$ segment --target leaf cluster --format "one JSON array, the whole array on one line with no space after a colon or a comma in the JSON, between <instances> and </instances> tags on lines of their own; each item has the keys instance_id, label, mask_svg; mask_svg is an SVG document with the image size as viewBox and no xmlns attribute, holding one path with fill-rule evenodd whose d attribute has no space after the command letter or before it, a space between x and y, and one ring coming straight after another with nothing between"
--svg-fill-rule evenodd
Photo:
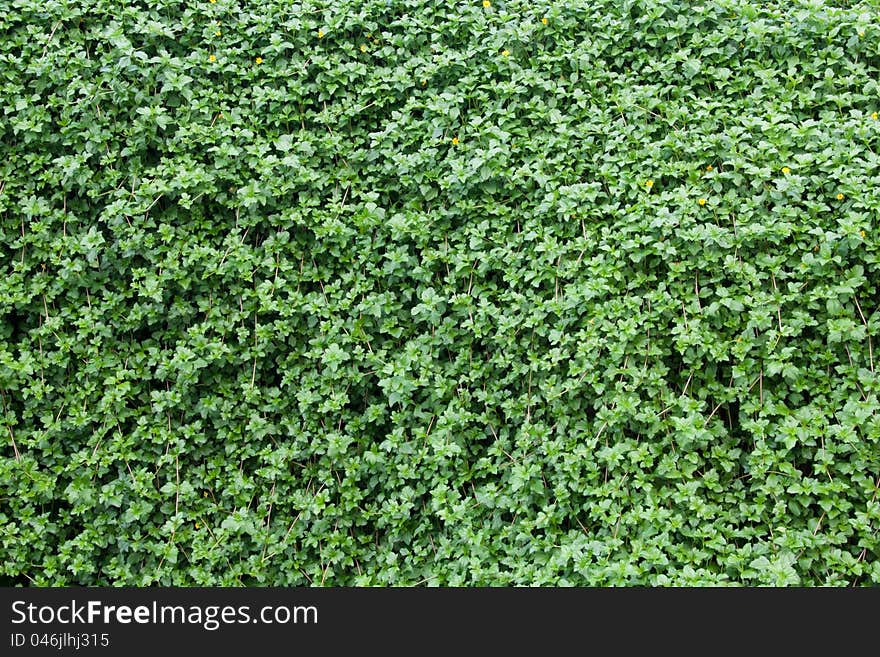
<instances>
[{"instance_id":1,"label":"leaf cluster","mask_svg":"<svg viewBox=\"0 0 880 657\"><path fill-rule=\"evenodd\" d=\"M880 28L872 2L521 2L362 0L358 2L11 0L0 18L0 391L4 442L0 456L0 581L13 584L238 585L847 585L880 583L880 379L879 120Z\"/></svg>"}]
</instances>

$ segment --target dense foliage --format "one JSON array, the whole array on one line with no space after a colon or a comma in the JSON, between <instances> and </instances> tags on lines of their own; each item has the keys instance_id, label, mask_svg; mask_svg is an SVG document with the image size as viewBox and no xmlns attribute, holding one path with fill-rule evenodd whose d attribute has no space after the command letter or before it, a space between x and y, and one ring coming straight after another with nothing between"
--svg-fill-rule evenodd
<instances>
[{"instance_id":1,"label":"dense foliage","mask_svg":"<svg viewBox=\"0 0 880 657\"><path fill-rule=\"evenodd\" d=\"M880 583L880 352L880 242L877 237L880 202L880 32L875 3L574 1L557 3L400 0L341 1L9 0L0 16L0 408L5 438L0 465L0 577L5 584L542 585L735 584L863 585Z\"/></svg>"}]
</instances>

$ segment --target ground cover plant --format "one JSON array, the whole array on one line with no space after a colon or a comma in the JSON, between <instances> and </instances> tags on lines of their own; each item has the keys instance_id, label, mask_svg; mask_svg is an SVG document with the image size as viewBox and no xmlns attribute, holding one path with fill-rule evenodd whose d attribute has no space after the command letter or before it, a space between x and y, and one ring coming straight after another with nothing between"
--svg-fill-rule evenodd
<instances>
[{"instance_id":1,"label":"ground cover plant","mask_svg":"<svg viewBox=\"0 0 880 657\"><path fill-rule=\"evenodd\" d=\"M9 0L0 16L0 386L4 440L0 462L0 580L15 585L868 585L880 583L880 427L878 397L880 145L880 29L875 2L569 2L366 0L356 2Z\"/></svg>"}]
</instances>

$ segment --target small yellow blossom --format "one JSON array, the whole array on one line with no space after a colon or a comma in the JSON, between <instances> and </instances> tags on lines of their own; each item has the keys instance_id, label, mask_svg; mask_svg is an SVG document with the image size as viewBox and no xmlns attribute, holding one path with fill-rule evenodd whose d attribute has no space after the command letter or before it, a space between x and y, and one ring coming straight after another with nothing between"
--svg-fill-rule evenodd
<instances>
[{"instance_id":1,"label":"small yellow blossom","mask_svg":"<svg viewBox=\"0 0 880 657\"><path fill-rule=\"evenodd\" d=\"M459 140L457 137L453 137L452 140L451 139L453 145L457 145L459 144Z\"/></svg>"},{"instance_id":2,"label":"small yellow blossom","mask_svg":"<svg viewBox=\"0 0 880 657\"><path fill-rule=\"evenodd\" d=\"M204 491L203 493L203 497L207 497L208 494L207 491Z\"/></svg>"},{"instance_id":3,"label":"small yellow blossom","mask_svg":"<svg viewBox=\"0 0 880 657\"><path fill-rule=\"evenodd\" d=\"M422 86L426 86L427 82L426 78L425 80L424 78L422 81Z\"/></svg>"},{"instance_id":4,"label":"small yellow blossom","mask_svg":"<svg viewBox=\"0 0 880 657\"><path fill-rule=\"evenodd\" d=\"M865 238L866 234L866 231L864 230L860 230L859 233L862 238Z\"/></svg>"},{"instance_id":5,"label":"small yellow blossom","mask_svg":"<svg viewBox=\"0 0 880 657\"><path fill-rule=\"evenodd\" d=\"M196 522L195 525L195 529L199 529L200 527L200 523Z\"/></svg>"},{"instance_id":6,"label":"small yellow blossom","mask_svg":"<svg viewBox=\"0 0 880 657\"><path fill-rule=\"evenodd\" d=\"M706 166L706 171L712 171L713 169L713 165L710 164Z\"/></svg>"},{"instance_id":7,"label":"small yellow blossom","mask_svg":"<svg viewBox=\"0 0 880 657\"><path fill-rule=\"evenodd\" d=\"M492 5L491 4L490 0L483 0L483 4L484 8L488 8Z\"/></svg>"},{"instance_id":8,"label":"small yellow blossom","mask_svg":"<svg viewBox=\"0 0 880 657\"><path fill-rule=\"evenodd\" d=\"M700 206L704 206L706 204L706 200L705 198L701 198L697 201Z\"/></svg>"},{"instance_id":9,"label":"small yellow blossom","mask_svg":"<svg viewBox=\"0 0 880 657\"><path fill-rule=\"evenodd\" d=\"M873 112L871 115L871 117L873 120L877 120L878 118L878 114L877 112Z\"/></svg>"},{"instance_id":10,"label":"small yellow blossom","mask_svg":"<svg viewBox=\"0 0 880 657\"><path fill-rule=\"evenodd\" d=\"M836 196L837 200L839 201L843 200L844 196L842 193L838 193Z\"/></svg>"},{"instance_id":11,"label":"small yellow blossom","mask_svg":"<svg viewBox=\"0 0 880 657\"><path fill-rule=\"evenodd\" d=\"M542 17L541 22L542 24L546 26L548 24L548 20L546 17Z\"/></svg>"},{"instance_id":12,"label":"small yellow blossom","mask_svg":"<svg viewBox=\"0 0 880 657\"><path fill-rule=\"evenodd\" d=\"M321 30L318 30L317 35L317 36L319 39L323 38L324 34L325 33Z\"/></svg>"},{"instance_id":13,"label":"small yellow blossom","mask_svg":"<svg viewBox=\"0 0 880 657\"><path fill-rule=\"evenodd\" d=\"M364 44L363 43L360 47L361 52L366 52L367 50L367 46Z\"/></svg>"},{"instance_id":14,"label":"small yellow blossom","mask_svg":"<svg viewBox=\"0 0 880 657\"><path fill-rule=\"evenodd\" d=\"M215 1L217 0L210 0L210 1L212 4L217 2Z\"/></svg>"},{"instance_id":15,"label":"small yellow blossom","mask_svg":"<svg viewBox=\"0 0 880 657\"><path fill-rule=\"evenodd\" d=\"M790 168L788 167L782 167L781 172L786 175L790 173Z\"/></svg>"},{"instance_id":16,"label":"small yellow blossom","mask_svg":"<svg viewBox=\"0 0 880 657\"><path fill-rule=\"evenodd\" d=\"M221 32L222 31L218 30L215 32L215 36L221 36Z\"/></svg>"},{"instance_id":17,"label":"small yellow blossom","mask_svg":"<svg viewBox=\"0 0 880 657\"><path fill-rule=\"evenodd\" d=\"M509 56L509 50L505 49L506 50L503 50L501 54L505 57Z\"/></svg>"},{"instance_id":18,"label":"small yellow blossom","mask_svg":"<svg viewBox=\"0 0 880 657\"><path fill-rule=\"evenodd\" d=\"M263 59L260 57L256 57L255 59L255 63L258 64L258 65L263 63Z\"/></svg>"},{"instance_id":19,"label":"small yellow blossom","mask_svg":"<svg viewBox=\"0 0 880 657\"><path fill-rule=\"evenodd\" d=\"M858 34L859 38L864 37L865 34L864 31L859 31Z\"/></svg>"},{"instance_id":20,"label":"small yellow blossom","mask_svg":"<svg viewBox=\"0 0 880 657\"><path fill-rule=\"evenodd\" d=\"M645 182L645 186L649 189L651 189L652 188L654 183L653 180L648 180Z\"/></svg>"},{"instance_id":21,"label":"small yellow blossom","mask_svg":"<svg viewBox=\"0 0 880 657\"><path fill-rule=\"evenodd\" d=\"M210 55L208 59L209 59L210 62L215 62L216 60L216 56L212 54L213 55Z\"/></svg>"}]
</instances>

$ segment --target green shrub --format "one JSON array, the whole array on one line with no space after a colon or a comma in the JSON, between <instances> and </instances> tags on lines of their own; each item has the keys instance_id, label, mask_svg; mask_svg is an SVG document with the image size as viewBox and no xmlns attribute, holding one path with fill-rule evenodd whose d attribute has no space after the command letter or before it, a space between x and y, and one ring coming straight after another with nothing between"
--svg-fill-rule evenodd
<instances>
[{"instance_id":1,"label":"green shrub","mask_svg":"<svg viewBox=\"0 0 880 657\"><path fill-rule=\"evenodd\" d=\"M880 243L877 238L880 203L880 32L875 3L712 3L579 1L553 4L364 0L360 2L14 0L0 19L0 385L5 441L0 462L0 579L8 585L503 585L880 584L880 380Z\"/></svg>"}]
</instances>

